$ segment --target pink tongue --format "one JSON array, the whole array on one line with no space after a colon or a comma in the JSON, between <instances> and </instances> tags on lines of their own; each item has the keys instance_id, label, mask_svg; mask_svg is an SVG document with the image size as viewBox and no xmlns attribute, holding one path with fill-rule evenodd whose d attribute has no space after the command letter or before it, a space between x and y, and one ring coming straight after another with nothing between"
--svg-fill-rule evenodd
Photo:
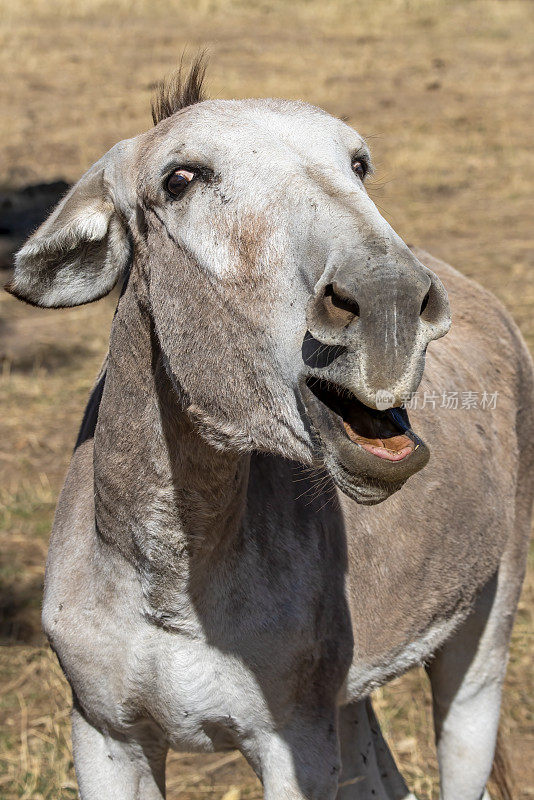
<instances>
[{"instance_id":1,"label":"pink tongue","mask_svg":"<svg viewBox=\"0 0 534 800\"><path fill-rule=\"evenodd\" d=\"M373 439L361 436L354 431L348 423L344 422L345 429L350 439L361 446L365 450L383 459L396 462L404 459L414 451L415 447L414 441L404 434L399 435L383 439Z\"/></svg>"}]
</instances>

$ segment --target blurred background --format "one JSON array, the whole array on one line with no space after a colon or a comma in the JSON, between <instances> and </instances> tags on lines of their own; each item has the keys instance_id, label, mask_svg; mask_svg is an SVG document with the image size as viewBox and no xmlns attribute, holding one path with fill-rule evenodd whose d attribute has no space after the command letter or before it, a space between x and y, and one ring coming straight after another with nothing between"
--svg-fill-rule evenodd
<instances>
[{"instance_id":1,"label":"blurred background","mask_svg":"<svg viewBox=\"0 0 534 800\"><path fill-rule=\"evenodd\" d=\"M532 350L534 346L534 303L532 201L534 151L532 144L534 5L530 0L296 0L290 4L275 0L0 0L0 64L4 105L0 120L0 277L8 279L12 252L64 190L117 141L151 127L149 103L156 82L176 66L184 50L192 57L200 47L209 49L208 89L211 97L276 96L306 100L344 118L369 140L377 169L369 194L406 242L424 247L492 290L512 311ZM44 565L53 511L87 396L107 346L109 326L116 297L73 310L47 311L32 308L0 294L0 636L0 798L76 798L69 739L69 690L40 633L39 615ZM375 707L409 783L422 800L438 799L429 692L423 671L413 671L375 694ZM530 568L516 619L504 699L502 728L520 800L534 798L533 663L534 576ZM169 759L169 798L260 799L260 786L239 754L196 756L174 754Z\"/></svg>"}]
</instances>

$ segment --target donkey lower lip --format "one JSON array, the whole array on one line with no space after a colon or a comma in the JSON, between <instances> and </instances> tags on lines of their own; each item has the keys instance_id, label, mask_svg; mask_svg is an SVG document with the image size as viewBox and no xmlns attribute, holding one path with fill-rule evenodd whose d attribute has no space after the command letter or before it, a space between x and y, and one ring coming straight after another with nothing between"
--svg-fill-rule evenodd
<instances>
[{"instance_id":1,"label":"donkey lower lip","mask_svg":"<svg viewBox=\"0 0 534 800\"><path fill-rule=\"evenodd\" d=\"M411 429L406 409L394 408L383 410L373 409L365 405L350 392L335 384L321 379L308 378L305 383L315 397L332 412L341 418L345 432L349 439L371 454L388 461L396 462L406 459L418 447L417 440Z\"/></svg>"}]
</instances>

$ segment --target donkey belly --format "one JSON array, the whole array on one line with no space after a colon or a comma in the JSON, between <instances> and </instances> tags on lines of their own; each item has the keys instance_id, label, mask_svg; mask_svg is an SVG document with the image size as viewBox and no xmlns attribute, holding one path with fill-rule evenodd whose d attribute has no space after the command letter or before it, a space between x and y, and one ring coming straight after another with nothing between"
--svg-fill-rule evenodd
<instances>
[{"instance_id":1,"label":"donkey belly","mask_svg":"<svg viewBox=\"0 0 534 800\"><path fill-rule=\"evenodd\" d=\"M463 610L453 614L450 618L431 623L427 627L420 635L400 645L394 649L386 646L381 654L370 656L357 652L348 673L346 681L340 696L340 706L364 698L377 688L414 667L419 666L427 662L435 651L442 645L467 615L467 611Z\"/></svg>"}]
</instances>

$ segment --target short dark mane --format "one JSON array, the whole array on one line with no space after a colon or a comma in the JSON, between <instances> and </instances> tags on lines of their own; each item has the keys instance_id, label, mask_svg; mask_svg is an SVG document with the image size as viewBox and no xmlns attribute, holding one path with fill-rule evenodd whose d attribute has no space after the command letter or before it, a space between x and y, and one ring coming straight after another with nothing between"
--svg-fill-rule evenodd
<instances>
[{"instance_id":1,"label":"short dark mane","mask_svg":"<svg viewBox=\"0 0 534 800\"><path fill-rule=\"evenodd\" d=\"M169 117L181 109L203 101L205 97L203 84L207 66L205 53L201 53L196 57L191 66L188 73L184 76L183 62L175 72L158 84L151 105L152 116L155 126L164 119Z\"/></svg>"}]
</instances>

